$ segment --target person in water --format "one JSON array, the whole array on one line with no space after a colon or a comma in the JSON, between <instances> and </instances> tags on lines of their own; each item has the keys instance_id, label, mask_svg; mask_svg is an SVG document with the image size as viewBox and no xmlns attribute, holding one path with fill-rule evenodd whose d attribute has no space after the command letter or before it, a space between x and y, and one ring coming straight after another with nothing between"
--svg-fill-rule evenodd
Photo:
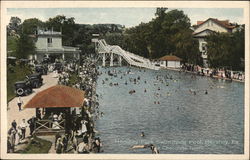
<instances>
[{"instance_id":1,"label":"person in water","mask_svg":"<svg viewBox=\"0 0 250 160\"><path fill-rule=\"evenodd\" d=\"M205 90L205 94L208 94L208 92L209 91Z\"/></svg>"},{"instance_id":2,"label":"person in water","mask_svg":"<svg viewBox=\"0 0 250 160\"><path fill-rule=\"evenodd\" d=\"M145 136L144 132L141 132L141 137L144 137Z\"/></svg>"},{"instance_id":3,"label":"person in water","mask_svg":"<svg viewBox=\"0 0 250 160\"><path fill-rule=\"evenodd\" d=\"M155 145L151 144L147 144L143 145L135 145L130 148L131 149L137 149L150 148L152 152L152 154L159 154L159 151Z\"/></svg>"},{"instance_id":4,"label":"person in water","mask_svg":"<svg viewBox=\"0 0 250 160\"><path fill-rule=\"evenodd\" d=\"M150 147L153 155L154 154L159 154L159 150L155 147L157 146L151 145L151 147Z\"/></svg>"},{"instance_id":5,"label":"person in water","mask_svg":"<svg viewBox=\"0 0 250 160\"><path fill-rule=\"evenodd\" d=\"M154 144L147 144L143 145L135 145L130 148L131 149L139 149L148 148L152 146Z\"/></svg>"}]
</instances>

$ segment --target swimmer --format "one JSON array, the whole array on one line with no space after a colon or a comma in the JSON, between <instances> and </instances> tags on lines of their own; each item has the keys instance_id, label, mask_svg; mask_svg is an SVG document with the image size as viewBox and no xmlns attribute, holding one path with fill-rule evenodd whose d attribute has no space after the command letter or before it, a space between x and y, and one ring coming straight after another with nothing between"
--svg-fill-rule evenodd
<instances>
[{"instance_id":1,"label":"swimmer","mask_svg":"<svg viewBox=\"0 0 250 160\"><path fill-rule=\"evenodd\" d=\"M152 146L154 144L147 144L143 145L135 145L130 148L131 149L139 149L148 148Z\"/></svg>"},{"instance_id":2,"label":"swimmer","mask_svg":"<svg viewBox=\"0 0 250 160\"><path fill-rule=\"evenodd\" d=\"M101 111L101 118L104 114L103 111L102 113Z\"/></svg>"},{"instance_id":3,"label":"swimmer","mask_svg":"<svg viewBox=\"0 0 250 160\"><path fill-rule=\"evenodd\" d=\"M157 146L151 145L151 147L150 147L153 155L154 154L159 154L159 150L155 147Z\"/></svg>"},{"instance_id":4,"label":"swimmer","mask_svg":"<svg viewBox=\"0 0 250 160\"><path fill-rule=\"evenodd\" d=\"M205 90L205 94L208 94L208 92L209 91Z\"/></svg>"},{"instance_id":5,"label":"swimmer","mask_svg":"<svg viewBox=\"0 0 250 160\"><path fill-rule=\"evenodd\" d=\"M131 94L135 93L135 90L131 90L130 89L129 94Z\"/></svg>"},{"instance_id":6,"label":"swimmer","mask_svg":"<svg viewBox=\"0 0 250 160\"><path fill-rule=\"evenodd\" d=\"M141 137L144 137L145 136L144 132L141 132Z\"/></svg>"},{"instance_id":7,"label":"swimmer","mask_svg":"<svg viewBox=\"0 0 250 160\"><path fill-rule=\"evenodd\" d=\"M144 91L145 92L147 92L146 88Z\"/></svg>"},{"instance_id":8,"label":"swimmer","mask_svg":"<svg viewBox=\"0 0 250 160\"><path fill-rule=\"evenodd\" d=\"M135 145L130 148L131 149L137 149L150 148L152 152L152 154L159 154L159 150L157 149L155 145L151 144L147 144L145 145Z\"/></svg>"}]
</instances>

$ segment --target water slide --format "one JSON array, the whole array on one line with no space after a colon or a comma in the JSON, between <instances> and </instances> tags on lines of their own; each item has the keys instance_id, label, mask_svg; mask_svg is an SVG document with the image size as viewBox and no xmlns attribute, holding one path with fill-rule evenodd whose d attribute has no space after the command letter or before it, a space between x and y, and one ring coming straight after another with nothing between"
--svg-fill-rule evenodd
<instances>
[{"instance_id":1,"label":"water slide","mask_svg":"<svg viewBox=\"0 0 250 160\"><path fill-rule=\"evenodd\" d=\"M100 54L105 53L112 53L120 56L129 64L133 66L134 66L151 69L155 70L159 70L161 68L157 66L156 66L148 59L141 56L139 56L130 52L123 50L120 46L116 45L108 45L104 39L101 39L97 41L98 45L98 51Z\"/></svg>"}]
</instances>

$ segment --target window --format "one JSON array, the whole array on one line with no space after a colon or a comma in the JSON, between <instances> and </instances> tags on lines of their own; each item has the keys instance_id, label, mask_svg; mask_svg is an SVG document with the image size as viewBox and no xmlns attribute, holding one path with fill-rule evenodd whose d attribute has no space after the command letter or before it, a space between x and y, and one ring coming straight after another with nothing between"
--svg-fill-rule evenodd
<instances>
[{"instance_id":1,"label":"window","mask_svg":"<svg viewBox=\"0 0 250 160\"><path fill-rule=\"evenodd\" d=\"M52 47L52 38L47 38L47 42L49 47Z\"/></svg>"}]
</instances>

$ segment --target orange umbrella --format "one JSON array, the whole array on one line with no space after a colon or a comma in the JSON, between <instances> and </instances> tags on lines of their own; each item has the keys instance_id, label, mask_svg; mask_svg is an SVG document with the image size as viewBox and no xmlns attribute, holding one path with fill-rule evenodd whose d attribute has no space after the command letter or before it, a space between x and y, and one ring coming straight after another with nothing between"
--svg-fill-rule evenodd
<instances>
[{"instance_id":1,"label":"orange umbrella","mask_svg":"<svg viewBox=\"0 0 250 160\"><path fill-rule=\"evenodd\" d=\"M84 98L85 92L81 90L74 88L62 85L58 85L51 87L36 94L24 107L25 108L44 108L63 107L82 107L84 100Z\"/></svg>"}]
</instances>

